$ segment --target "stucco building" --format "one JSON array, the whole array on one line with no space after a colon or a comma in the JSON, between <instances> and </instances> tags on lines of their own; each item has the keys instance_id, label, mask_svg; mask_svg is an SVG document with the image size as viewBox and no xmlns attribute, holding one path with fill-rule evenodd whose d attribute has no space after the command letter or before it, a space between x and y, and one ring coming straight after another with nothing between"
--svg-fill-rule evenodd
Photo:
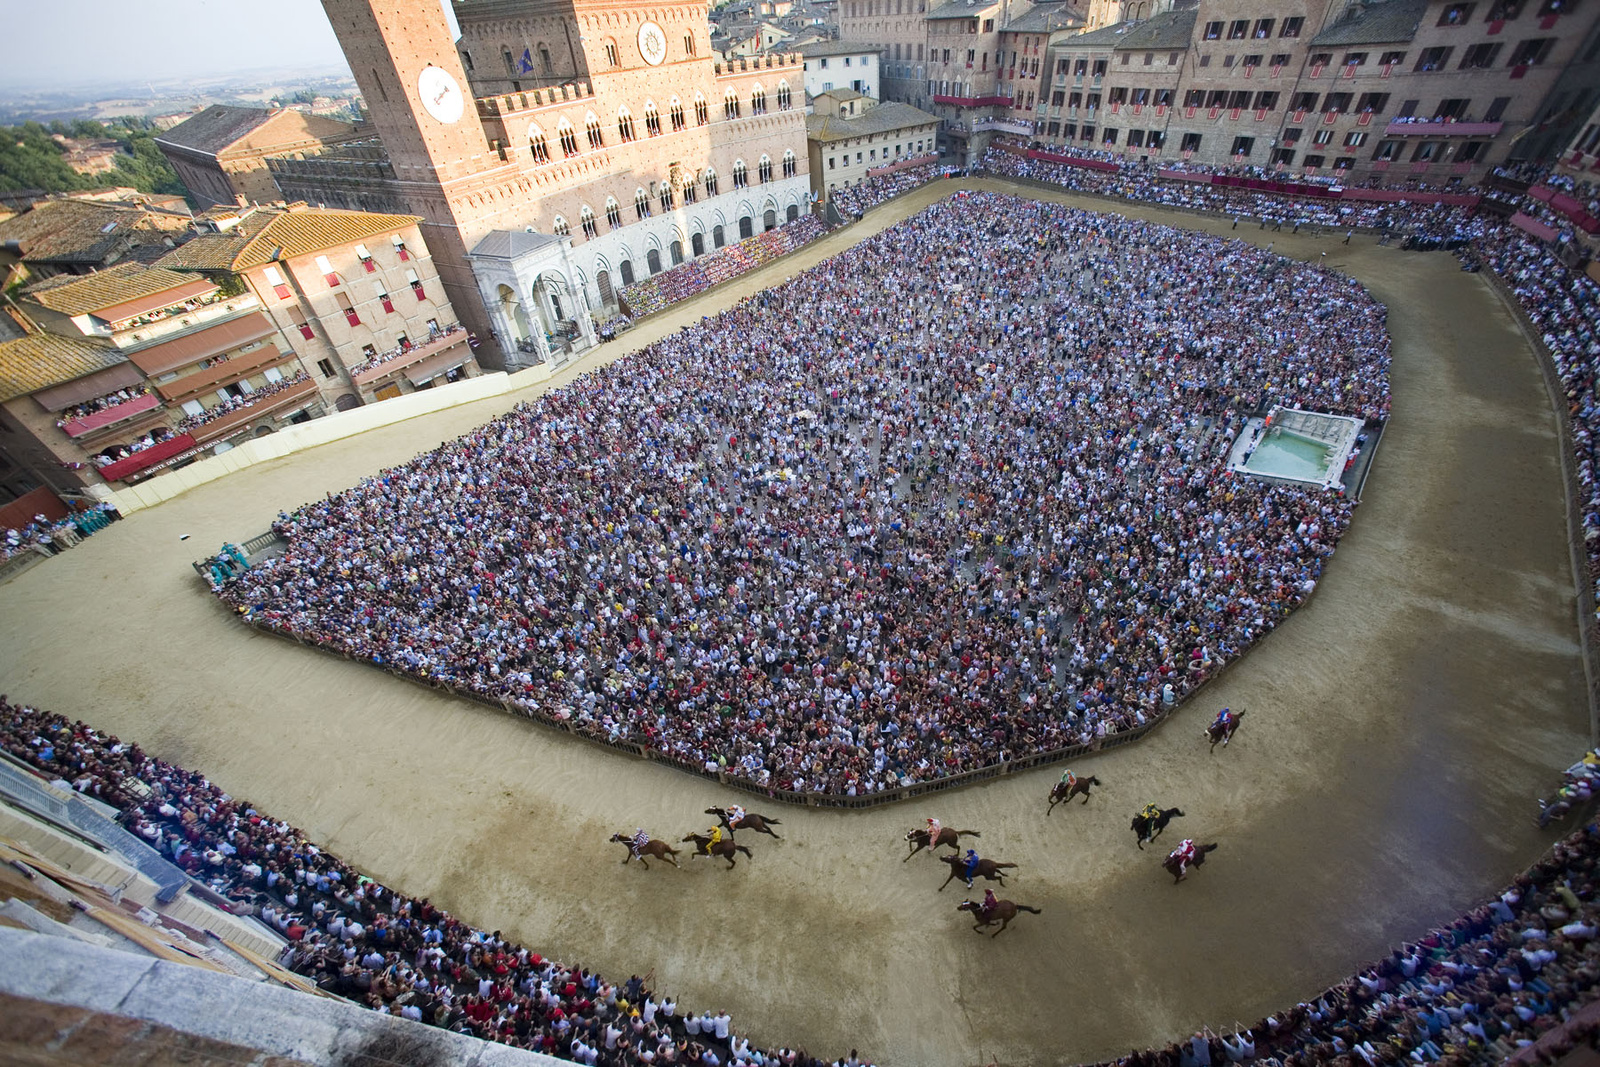
<instances>
[{"instance_id":1,"label":"stucco building","mask_svg":"<svg viewBox=\"0 0 1600 1067\"><path fill-rule=\"evenodd\" d=\"M282 198L264 160L269 156L321 151L330 146L358 141L360 135L352 124L294 109L262 109L213 104L156 137L156 144L195 200L203 206L237 203L268 203Z\"/></svg>"},{"instance_id":2,"label":"stucco building","mask_svg":"<svg viewBox=\"0 0 1600 1067\"><path fill-rule=\"evenodd\" d=\"M935 159L939 118L904 103L875 101L850 89L828 91L815 98L813 114L807 118L810 165L814 191L821 197L835 189L853 185L870 175Z\"/></svg>"}]
</instances>

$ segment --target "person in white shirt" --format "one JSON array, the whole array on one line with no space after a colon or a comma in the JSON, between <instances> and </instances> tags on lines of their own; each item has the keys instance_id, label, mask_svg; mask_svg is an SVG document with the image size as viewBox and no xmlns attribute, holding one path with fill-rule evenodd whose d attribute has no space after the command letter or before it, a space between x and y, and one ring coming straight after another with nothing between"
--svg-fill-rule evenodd
<instances>
[{"instance_id":1,"label":"person in white shirt","mask_svg":"<svg viewBox=\"0 0 1600 1067\"><path fill-rule=\"evenodd\" d=\"M720 1040L725 1041L729 1039L731 1023L731 1016L723 1009L713 1020L715 1036Z\"/></svg>"},{"instance_id":2,"label":"person in white shirt","mask_svg":"<svg viewBox=\"0 0 1600 1067\"><path fill-rule=\"evenodd\" d=\"M692 1012L689 1012L684 1019L684 1025L689 1036L696 1037L700 1035L702 1029L701 1018Z\"/></svg>"}]
</instances>

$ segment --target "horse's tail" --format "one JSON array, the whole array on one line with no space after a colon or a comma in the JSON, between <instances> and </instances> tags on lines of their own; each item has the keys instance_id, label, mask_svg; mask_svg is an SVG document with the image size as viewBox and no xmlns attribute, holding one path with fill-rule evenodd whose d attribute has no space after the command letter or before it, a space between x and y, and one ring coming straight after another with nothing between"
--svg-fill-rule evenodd
<instances>
[{"instance_id":1,"label":"horse's tail","mask_svg":"<svg viewBox=\"0 0 1600 1067\"><path fill-rule=\"evenodd\" d=\"M1098 777L1094 776L1091 776L1086 780L1093 785L1098 786L1102 784Z\"/></svg>"},{"instance_id":2,"label":"horse's tail","mask_svg":"<svg viewBox=\"0 0 1600 1067\"><path fill-rule=\"evenodd\" d=\"M1016 868L1018 865L1014 863L1004 863L996 862L994 865L996 870L1003 869L1007 869Z\"/></svg>"},{"instance_id":3,"label":"horse's tail","mask_svg":"<svg viewBox=\"0 0 1600 1067\"><path fill-rule=\"evenodd\" d=\"M736 845L735 847L736 851L740 852L753 859L753 854L748 847L741 845Z\"/></svg>"},{"instance_id":4,"label":"horse's tail","mask_svg":"<svg viewBox=\"0 0 1600 1067\"><path fill-rule=\"evenodd\" d=\"M763 817L765 822L771 825L782 825L781 820L773 818L767 818Z\"/></svg>"},{"instance_id":5,"label":"horse's tail","mask_svg":"<svg viewBox=\"0 0 1600 1067\"><path fill-rule=\"evenodd\" d=\"M958 837L966 836L981 837L981 832L974 830L957 830L956 833Z\"/></svg>"},{"instance_id":6,"label":"horse's tail","mask_svg":"<svg viewBox=\"0 0 1600 1067\"><path fill-rule=\"evenodd\" d=\"M1016 907L1018 911L1031 913L1032 914L1042 914L1042 909L1035 908L1027 905L1017 904Z\"/></svg>"}]
</instances>

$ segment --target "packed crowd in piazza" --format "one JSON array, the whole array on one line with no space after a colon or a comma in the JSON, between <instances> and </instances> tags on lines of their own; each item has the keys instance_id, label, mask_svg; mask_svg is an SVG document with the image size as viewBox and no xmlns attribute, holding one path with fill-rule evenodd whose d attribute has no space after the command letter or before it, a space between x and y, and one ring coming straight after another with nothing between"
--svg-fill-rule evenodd
<instances>
[{"instance_id":1,"label":"packed crowd in piazza","mask_svg":"<svg viewBox=\"0 0 1600 1067\"><path fill-rule=\"evenodd\" d=\"M828 262L412 461L279 520L288 551L218 590L250 622L565 722L583 734L643 744L672 759L785 789L859 795L1136 729L1267 632L1312 591L1352 512L1343 495L1233 478L1222 464L1234 427L1266 401L1381 419L1387 413L1389 348L1382 309L1349 277L1281 259L1242 243L993 193L939 204Z\"/></svg>"}]
</instances>

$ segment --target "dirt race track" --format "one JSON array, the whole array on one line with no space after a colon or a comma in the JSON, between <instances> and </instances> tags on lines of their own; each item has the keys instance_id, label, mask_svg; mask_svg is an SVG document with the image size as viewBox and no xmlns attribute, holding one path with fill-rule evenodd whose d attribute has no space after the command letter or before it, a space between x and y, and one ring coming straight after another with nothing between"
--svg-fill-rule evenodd
<instances>
[{"instance_id":1,"label":"dirt race track","mask_svg":"<svg viewBox=\"0 0 1600 1067\"><path fill-rule=\"evenodd\" d=\"M1476 903L1540 853L1551 837L1533 829L1534 799L1588 743L1555 420L1533 355L1491 290L1448 257L1246 227L1237 236L1349 271L1388 305L1395 344L1393 417L1357 518L1314 599L1170 724L1140 743L1073 765L1105 782L1090 802L1044 816L1044 797L1059 772L1046 769L928 800L855 814L748 805L782 820L783 841L741 834L756 854L733 871L697 860L685 870L625 868L609 834L642 825L674 839L709 823L702 809L737 797L706 783L250 630L228 618L189 569L189 560L265 529L277 510L347 485L506 410L515 397L462 406L236 474L117 525L0 588L0 691L113 730L248 797L384 882L618 980L648 971L686 1007L725 1009L752 1039L839 1057L855 1046L885 1065L1052 1064L1096 1059L1293 1004L1405 938ZM1044 909L993 941L972 934L958 886L934 893L944 868L923 855L905 864L901 833L929 816L982 832L983 854L1021 864L1003 896ZM948 181L873 212L867 220L681 310L649 321L592 359L612 357L844 248L954 189ZM1222 848L1177 888L1127 829L1135 809L1152 800L1187 811L1172 829ZM1199 731L1220 704L1250 711L1232 747L1209 756ZM1176 225L1223 230L1228 223L1148 212Z\"/></svg>"}]
</instances>

